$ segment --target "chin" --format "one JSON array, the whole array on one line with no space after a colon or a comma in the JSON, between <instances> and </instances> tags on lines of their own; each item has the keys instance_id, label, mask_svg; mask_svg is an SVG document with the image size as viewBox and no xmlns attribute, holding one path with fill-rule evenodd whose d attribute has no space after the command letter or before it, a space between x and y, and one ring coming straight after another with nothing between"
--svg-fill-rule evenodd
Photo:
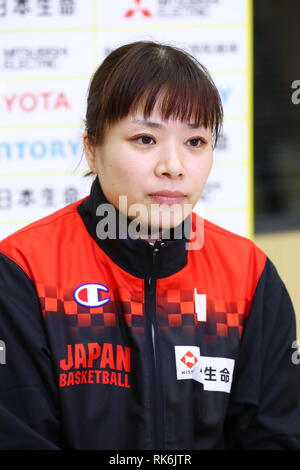
<instances>
[{"instance_id":1,"label":"chin","mask_svg":"<svg viewBox=\"0 0 300 470\"><path fill-rule=\"evenodd\" d=\"M170 222L160 223L159 226L159 230L161 231L168 232L177 227L180 228L184 220L182 217L178 217L176 218Z\"/></svg>"}]
</instances>

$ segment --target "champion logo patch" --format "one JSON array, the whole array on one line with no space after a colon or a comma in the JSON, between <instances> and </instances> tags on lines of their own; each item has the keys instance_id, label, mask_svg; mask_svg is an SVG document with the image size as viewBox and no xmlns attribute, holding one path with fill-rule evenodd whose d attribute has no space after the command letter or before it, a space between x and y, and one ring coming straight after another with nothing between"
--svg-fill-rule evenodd
<instances>
[{"instance_id":1,"label":"champion logo patch","mask_svg":"<svg viewBox=\"0 0 300 470\"><path fill-rule=\"evenodd\" d=\"M109 292L109 289L105 285L97 283L87 283L81 285L75 289L74 294L74 300L79 304L83 306L92 308L93 307L99 307L104 305L112 299L104 294Z\"/></svg>"},{"instance_id":2,"label":"champion logo patch","mask_svg":"<svg viewBox=\"0 0 300 470\"><path fill-rule=\"evenodd\" d=\"M195 346L175 346L175 355L177 379L180 380L192 379L203 384L203 389L207 391L216 391L230 393L235 361L232 359L221 357L213 357L201 356L199 347Z\"/></svg>"}]
</instances>

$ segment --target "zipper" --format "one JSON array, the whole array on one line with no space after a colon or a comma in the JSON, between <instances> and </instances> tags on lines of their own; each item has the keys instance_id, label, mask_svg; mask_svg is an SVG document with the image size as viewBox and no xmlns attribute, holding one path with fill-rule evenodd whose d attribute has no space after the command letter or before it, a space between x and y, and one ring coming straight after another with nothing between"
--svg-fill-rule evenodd
<instances>
[{"instance_id":1,"label":"zipper","mask_svg":"<svg viewBox=\"0 0 300 470\"><path fill-rule=\"evenodd\" d=\"M156 365L156 358L155 343L155 335L154 326L152 322L152 340L154 355L155 367Z\"/></svg>"},{"instance_id":2,"label":"zipper","mask_svg":"<svg viewBox=\"0 0 300 470\"><path fill-rule=\"evenodd\" d=\"M156 279L155 280L155 285L153 286L152 286L154 274L155 274L154 269L155 266L157 261L157 256L159 252L161 244L162 245L163 244L159 238L155 243L153 248L152 259L151 273L148 279L148 283L149 289L152 294L155 301L156 301ZM151 313L151 333L153 350L154 354L155 363L156 365L156 358L155 337L155 333L153 321L153 310ZM154 304L154 309L156 306L156 302Z\"/></svg>"},{"instance_id":3,"label":"zipper","mask_svg":"<svg viewBox=\"0 0 300 470\"><path fill-rule=\"evenodd\" d=\"M165 449L164 438L164 411L163 398L162 377L161 356L156 346L157 342L155 333L156 319L156 268L160 249L163 243L159 238L154 244L152 254L152 260L150 273L145 283L145 306L146 322L148 330L148 337L151 336L151 356L153 360L151 362L151 368L152 376L151 381L152 385L150 389L150 397L153 409L152 418L152 429L154 449Z\"/></svg>"}]
</instances>

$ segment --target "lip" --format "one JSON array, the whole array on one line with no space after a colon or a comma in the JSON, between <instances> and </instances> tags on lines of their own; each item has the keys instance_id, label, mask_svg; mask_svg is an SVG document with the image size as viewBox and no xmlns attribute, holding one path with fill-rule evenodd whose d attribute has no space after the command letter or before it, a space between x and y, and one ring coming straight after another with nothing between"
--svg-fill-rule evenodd
<instances>
[{"instance_id":1,"label":"lip","mask_svg":"<svg viewBox=\"0 0 300 470\"><path fill-rule=\"evenodd\" d=\"M180 203L186 196L185 194L179 191L175 191L163 190L153 193L149 194L149 195L156 203L163 204L167 204L171 205L175 203Z\"/></svg>"},{"instance_id":2,"label":"lip","mask_svg":"<svg viewBox=\"0 0 300 470\"><path fill-rule=\"evenodd\" d=\"M163 191L154 192L156 193L151 193L150 196L156 196L161 197L159 196L166 197L172 197L176 198L178 197L182 197L186 196L182 193L183 192L177 191L161 190Z\"/></svg>"}]
</instances>

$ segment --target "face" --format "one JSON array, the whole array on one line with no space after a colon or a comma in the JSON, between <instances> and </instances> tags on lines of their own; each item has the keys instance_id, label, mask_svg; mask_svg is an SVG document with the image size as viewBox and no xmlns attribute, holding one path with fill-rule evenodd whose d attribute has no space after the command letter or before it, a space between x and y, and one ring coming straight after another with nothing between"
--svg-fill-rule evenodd
<instances>
[{"instance_id":1,"label":"face","mask_svg":"<svg viewBox=\"0 0 300 470\"><path fill-rule=\"evenodd\" d=\"M163 122L156 105L149 119L145 120L141 111L129 115L108 128L103 145L92 148L89 145L85 134L85 149L87 160L92 171L97 174L103 191L108 201L131 219L138 217L141 224L145 227L150 225L152 230L168 229L179 225L190 213L200 197L212 166L213 155L212 148L212 137L210 129L194 126L190 123L172 119ZM124 200L121 206L119 196L127 196Z\"/></svg>"}]
</instances>

